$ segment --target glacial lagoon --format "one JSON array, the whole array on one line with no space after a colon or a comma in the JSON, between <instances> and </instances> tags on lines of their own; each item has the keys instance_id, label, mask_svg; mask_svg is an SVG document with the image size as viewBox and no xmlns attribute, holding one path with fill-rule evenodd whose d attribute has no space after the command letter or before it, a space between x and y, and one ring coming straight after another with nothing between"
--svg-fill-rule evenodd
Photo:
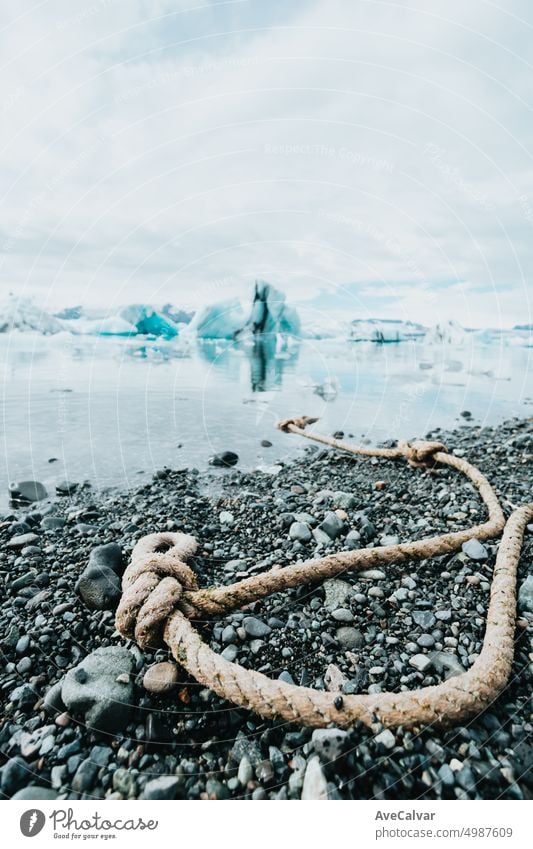
<instances>
[{"instance_id":1,"label":"glacial lagoon","mask_svg":"<svg viewBox=\"0 0 533 849\"><path fill-rule=\"evenodd\" d=\"M320 417L321 432L343 431L355 439L376 443L388 439L421 436L434 427L481 426L532 413L533 384L530 346L510 344L501 336L488 344L471 337L462 346L429 345L422 339L382 345L330 339L304 340L280 346L275 336L266 335L240 342L91 337L62 334L14 333L0 335L0 360L3 368L0 503L7 507L9 482L24 479L41 480L52 494L58 481L89 482L98 490L107 487L132 488L165 466L206 468L210 455L228 449L240 455L239 467L275 473L275 466L302 450L302 440L276 432L275 424L280 418L303 413Z\"/></svg>"}]
</instances>

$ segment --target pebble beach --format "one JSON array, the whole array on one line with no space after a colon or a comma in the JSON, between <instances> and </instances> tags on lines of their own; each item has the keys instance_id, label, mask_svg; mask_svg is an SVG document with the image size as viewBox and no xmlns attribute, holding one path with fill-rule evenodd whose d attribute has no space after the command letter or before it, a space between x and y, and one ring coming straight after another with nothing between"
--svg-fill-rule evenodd
<instances>
[{"instance_id":1,"label":"pebble beach","mask_svg":"<svg viewBox=\"0 0 533 849\"><path fill-rule=\"evenodd\" d=\"M379 725L314 730L267 720L224 701L189 677L166 650L142 651L115 631L114 614L120 595L120 579L134 545L144 534L168 530L193 534L200 544L193 565L200 585L229 584L244 577L330 552L397 543L464 528L485 520L484 506L471 482L447 467L413 471L405 462L350 456L311 445L301 456L263 471L240 471L237 455L209 471L163 468L134 491L94 491L90 486L65 482L51 501L35 488L36 500L4 510L0 518L0 605L2 722L0 728L0 786L2 798L45 799L532 799L533 576L528 577L533 549L533 526L528 526L519 567L517 621L513 673L507 689L489 709L463 726L388 729ZM326 582L286 591L199 626L204 640L226 659L283 680L344 695L413 689L441 682L470 668L481 650L492 570L498 542L471 540L454 554L359 573L350 571ZM454 430L424 434L476 464L494 486L506 515L531 499L532 420L513 419L495 427L480 427L470 418Z\"/></svg>"}]
</instances>

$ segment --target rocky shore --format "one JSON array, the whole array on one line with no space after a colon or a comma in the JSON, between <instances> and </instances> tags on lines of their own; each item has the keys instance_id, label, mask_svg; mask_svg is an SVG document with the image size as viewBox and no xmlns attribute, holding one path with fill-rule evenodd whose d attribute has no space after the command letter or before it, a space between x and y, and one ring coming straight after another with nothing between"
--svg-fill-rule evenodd
<instances>
[{"instance_id":1,"label":"rocky shore","mask_svg":"<svg viewBox=\"0 0 533 849\"><path fill-rule=\"evenodd\" d=\"M470 482L450 469L414 470L400 462L346 456L312 446L298 459L273 474L239 471L238 466L209 472L161 469L149 483L130 493L95 493L88 487L67 486L55 502L43 500L7 511L0 518L0 629L2 710L0 787L3 798L114 799L359 799L532 799L531 686L533 675L533 578L527 578L533 547L533 528L529 526L520 563L519 606L513 676L504 694L482 715L460 727L388 730L382 727L312 730L261 719L224 701L189 678L165 651L145 652L121 639L114 628L114 612L120 592L120 577L134 543L147 532L178 529L195 535L200 545L194 564L201 585L224 583L324 552L406 541L482 522L486 510ZM287 591L201 626L205 640L226 658L274 677L344 694L409 689L436 683L469 668L480 651L497 541L470 541L456 554L364 573L347 573L324 584ZM478 465L495 487L506 513L531 499L532 421L512 420L492 429L470 422L452 432L428 434Z\"/></svg>"}]
</instances>

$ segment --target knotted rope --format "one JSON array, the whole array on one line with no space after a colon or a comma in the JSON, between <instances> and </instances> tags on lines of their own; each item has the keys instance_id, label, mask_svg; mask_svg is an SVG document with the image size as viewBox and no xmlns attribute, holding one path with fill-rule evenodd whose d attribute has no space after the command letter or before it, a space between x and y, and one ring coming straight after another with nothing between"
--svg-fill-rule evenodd
<instances>
[{"instance_id":1,"label":"knotted rope","mask_svg":"<svg viewBox=\"0 0 533 849\"><path fill-rule=\"evenodd\" d=\"M305 427L318 419L303 417L280 421L278 428L349 453L393 459L404 458L417 467L441 463L464 473L475 486L488 510L488 521L468 529L396 545L336 553L284 567L274 565L269 571L226 586L198 589L195 575L187 562L198 549L194 537L180 533L158 533L145 536L136 545L123 579L123 593L116 615L116 627L123 636L135 639L141 647L155 647L166 642L176 660L198 681L224 698L267 717L276 717L319 728L331 723L346 728L359 719L368 725L377 720L390 726L459 721L482 710L494 700L507 683L511 670L516 609L516 571L526 524L533 518L533 503L517 509L506 522L496 495L486 477L465 459L449 454L440 442L401 442L394 448L359 447L319 434L305 432ZM209 649L189 620L225 613L272 594L307 583L321 581L351 569L358 569L451 553L472 537L481 540L497 537L505 526L494 570L483 648L470 670L443 683L407 692L344 696L293 685L231 663Z\"/></svg>"}]
</instances>

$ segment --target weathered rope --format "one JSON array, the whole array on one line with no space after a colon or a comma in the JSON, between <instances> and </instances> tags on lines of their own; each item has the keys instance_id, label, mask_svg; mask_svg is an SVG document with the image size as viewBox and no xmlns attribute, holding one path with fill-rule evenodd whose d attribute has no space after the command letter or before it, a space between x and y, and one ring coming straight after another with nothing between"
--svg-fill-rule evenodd
<instances>
[{"instance_id":1,"label":"weathered rope","mask_svg":"<svg viewBox=\"0 0 533 849\"><path fill-rule=\"evenodd\" d=\"M516 572L525 526L533 516L533 503L515 510L505 526L505 518L493 488L478 469L463 459L447 453L441 442L402 442L393 448L358 447L315 433L305 433L305 427L317 420L303 417L279 422L279 428L350 453L394 459L403 457L416 466L442 463L464 473L477 488L488 511L488 521L468 529L396 545L336 553L283 568L275 565L271 570L227 586L198 589L195 574L187 563L198 547L194 537L178 533L151 534L137 542L123 580L123 594L116 615L116 627L123 636L135 639L143 647L154 647L166 642L176 659L195 679L234 703L268 717L277 717L311 726L351 726L357 719L369 724L377 719L390 726L457 721L481 710L497 697L508 680L512 663L516 602ZM342 696L289 684L226 661L206 645L188 620L224 613L271 594L306 583L320 581L345 571L454 552L469 538L486 539L498 536L504 527L492 583L485 638L481 652L469 671L441 684L408 692Z\"/></svg>"}]
</instances>

